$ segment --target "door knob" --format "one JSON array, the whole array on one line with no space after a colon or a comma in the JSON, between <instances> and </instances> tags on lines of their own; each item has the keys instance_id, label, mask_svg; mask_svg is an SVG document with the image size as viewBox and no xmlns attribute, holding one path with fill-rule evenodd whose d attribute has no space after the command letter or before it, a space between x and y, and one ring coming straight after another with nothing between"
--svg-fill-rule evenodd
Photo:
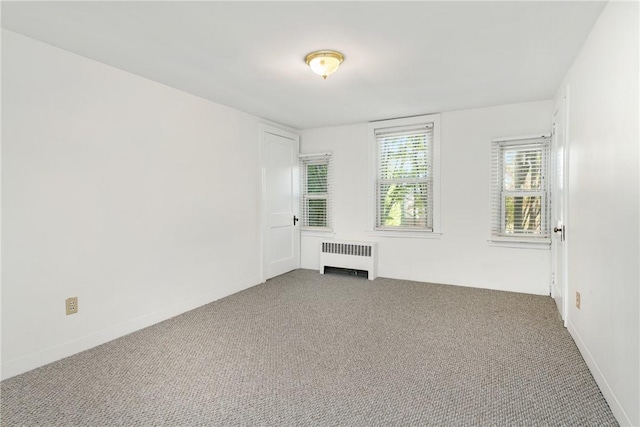
<instances>
[{"instance_id":1,"label":"door knob","mask_svg":"<svg viewBox=\"0 0 640 427\"><path fill-rule=\"evenodd\" d=\"M554 227L553 231L557 233L557 232L561 232L562 230L562 226L561 228L555 227Z\"/></svg>"},{"instance_id":2,"label":"door knob","mask_svg":"<svg viewBox=\"0 0 640 427\"><path fill-rule=\"evenodd\" d=\"M293 224L295 227L296 223L299 221L299 217L298 219L294 214L293 219Z\"/></svg>"}]
</instances>

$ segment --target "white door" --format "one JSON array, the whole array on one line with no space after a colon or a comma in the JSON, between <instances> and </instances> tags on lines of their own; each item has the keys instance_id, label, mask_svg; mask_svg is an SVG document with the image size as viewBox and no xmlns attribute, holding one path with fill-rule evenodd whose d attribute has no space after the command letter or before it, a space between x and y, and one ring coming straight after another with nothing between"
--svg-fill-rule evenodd
<instances>
[{"instance_id":1,"label":"white door","mask_svg":"<svg viewBox=\"0 0 640 427\"><path fill-rule=\"evenodd\" d=\"M262 132L263 180L264 220L265 228L263 253L264 267L264 280L269 279L300 267L300 240L298 218L298 173L298 152L299 140L297 135L266 126Z\"/></svg>"},{"instance_id":2,"label":"white door","mask_svg":"<svg viewBox=\"0 0 640 427\"><path fill-rule=\"evenodd\" d=\"M567 99L564 95L560 100L553 117L552 134L553 177L552 198L552 210L551 214L553 231L552 236L552 279L551 294L555 301L566 327L568 306L568 286L566 274L566 198L567 190L566 185L567 181L566 176L567 171L566 146L566 111Z\"/></svg>"}]
</instances>

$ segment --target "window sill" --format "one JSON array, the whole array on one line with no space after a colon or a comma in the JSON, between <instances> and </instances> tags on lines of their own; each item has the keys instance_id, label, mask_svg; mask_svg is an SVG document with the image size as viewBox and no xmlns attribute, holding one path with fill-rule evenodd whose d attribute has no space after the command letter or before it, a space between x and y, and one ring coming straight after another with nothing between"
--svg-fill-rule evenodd
<instances>
[{"instance_id":1,"label":"window sill","mask_svg":"<svg viewBox=\"0 0 640 427\"><path fill-rule=\"evenodd\" d=\"M551 246L551 242L547 239L534 241L515 238L493 238L488 240L489 246L500 247L505 247L523 249L531 249L546 250L550 250Z\"/></svg>"},{"instance_id":2,"label":"window sill","mask_svg":"<svg viewBox=\"0 0 640 427\"><path fill-rule=\"evenodd\" d=\"M302 235L300 236L319 237L328 237L332 238L336 235L335 234L332 229L322 229L318 230L312 229L301 229L300 234Z\"/></svg>"},{"instance_id":3,"label":"window sill","mask_svg":"<svg viewBox=\"0 0 640 427\"><path fill-rule=\"evenodd\" d=\"M369 236L381 237L394 238L408 238L431 239L441 239L442 233L433 232L405 231L383 230L370 230L366 232Z\"/></svg>"}]
</instances>

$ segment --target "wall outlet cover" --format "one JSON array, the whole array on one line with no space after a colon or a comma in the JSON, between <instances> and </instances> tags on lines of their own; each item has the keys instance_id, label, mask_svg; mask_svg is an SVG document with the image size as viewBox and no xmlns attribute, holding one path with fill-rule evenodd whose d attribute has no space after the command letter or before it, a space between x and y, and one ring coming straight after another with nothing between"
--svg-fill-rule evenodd
<instances>
[{"instance_id":1,"label":"wall outlet cover","mask_svg":"<svg viewBox=\"0 0 640 427\"><path fill-rule=\"evenodd\" d=\"M70 297L65 300L66 310L66 315L76 314L78 311L78 298L76 297Z\"/></svg>"}]
</instances>

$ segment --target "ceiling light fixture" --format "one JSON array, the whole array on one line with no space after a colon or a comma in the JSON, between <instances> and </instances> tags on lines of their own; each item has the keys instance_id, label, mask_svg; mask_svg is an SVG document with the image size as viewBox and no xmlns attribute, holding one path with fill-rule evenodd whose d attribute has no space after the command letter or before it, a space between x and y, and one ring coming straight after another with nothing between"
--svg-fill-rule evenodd
<instances>
[{"instance_id":1,"label":"ceiling light fixture","mask_svg":"<svg viewBox=\"0 0 640 427\"><path fill-rule=\"evenodd\" d=\"M329 75L336 71L344 59L344 56L339 52L328 50L323 50L321 51L317 51L310 53L306 56L306 63L311 67L312 71L326 79L328 75Z\"/></svg>"}]
</instances>

